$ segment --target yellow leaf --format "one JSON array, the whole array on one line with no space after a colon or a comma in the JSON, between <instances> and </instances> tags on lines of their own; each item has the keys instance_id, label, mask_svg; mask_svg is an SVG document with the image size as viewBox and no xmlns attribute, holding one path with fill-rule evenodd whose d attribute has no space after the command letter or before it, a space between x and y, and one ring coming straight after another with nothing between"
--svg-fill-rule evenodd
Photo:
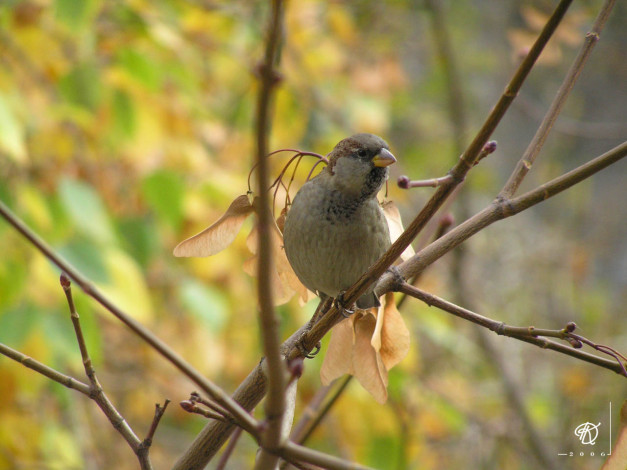
<instances>
[{"instance_id":1,"label":"yellow leaf","mask_svg":"<svg viewBox=\"0 0 627 470\"><path fill-rule=\"evenodd\" d=\"M152 316L152 309L150 297L143 275L139 267L135 261L123 252L111 247L103 256L109 275L109 281L98 285L102 292L123 310L137 320L142 322L146 322L150 320Z\"/></svg>"}]
</instances>

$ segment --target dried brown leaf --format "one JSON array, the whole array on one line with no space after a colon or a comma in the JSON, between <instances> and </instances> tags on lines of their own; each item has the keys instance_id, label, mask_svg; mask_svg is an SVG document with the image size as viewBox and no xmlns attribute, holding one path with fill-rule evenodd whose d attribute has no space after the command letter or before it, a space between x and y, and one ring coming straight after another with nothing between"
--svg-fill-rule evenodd
<instances>
[{"instance_id":1,"label":"dried brown leaf","mask_svg":"<svg viewBox=\"0 0 627 470\"><path fill-rule=\"evenodd\" d=\"M223 216L211 226L199 233L183 241L176 246L174 250L174 256L181 257L204 257L213 255L219 252L231 244L240 230L245 220L253 211L253 206L250 201L248 195L244 194L236 198L231 204Z\"/></svg>"},{"instance_id":2,"label":"dried brown leaf","mask_svg":"<svg viewBox=\"0 0 627 470\"><path fill-rule=\"evenodd\" d=\"M337 378L347 373L352 373L352 359L354 335L353 328L353 322L350 317L333 327L327 351L320 372L321 380L323 385L328 385Z\"/></svg>"},{"instance_id":3,"label":"dried brown leaf","mask_svg":"<svg viewBox=\"0 0 627 470\"><path fill-rule=\"evenodd\" d=\"M410 334L401 315L396 306L393 293L390 292L386 294L383 304L383 318L381 332L379 353L383 362L388 370L395 366L408 354L410 345Z\"/></svg>"},{"instance_id":4,"label":"dried brown leaf","mask_svg":"<svg viewBox=\"0 0 627 470\"><path fill-rule=\"evenodd\" d=\"M341 322L332 329L329 346L320 371L322 383L326 385L343 374L352 374L366 390L380 403L384 403L387 399L388 370L405 357L409 350L409 333L395 305L393 293L388 293L384 299L384 305L380 308L357 312L348 319Z\"/></svg>"},{"instance_id":5,"label":"dried brown leaf","mask_svg":"<svg viewBox=\"0 0 627 470\"><path fill-rule=\"evenodd\" d=\"M600 470L624 470L627 466L627 401L625 401L621 407L620 416L620 425L618 437L612 449L612 453Z\"/></svg>"},{"instance_id":6,"label":"dried brown leaf","mask_svg":"<svg viewBox=\"0 0 627 470\"><path fill-rule=\"evenodd\" d=\"M404 229L400 213L393 201L384 201L381 205L389 227L391 241L394 243L403 232ZM410 244L401 255L401 260L407 260L416 253Z\"/></svg>"},{"instance_id":7,"label":"dried brown leaf","mask_svg":"<svg viewBox=\"0 0 627 470\"><path fill-rule=\"evenodd\" d=\"M296 292L299 296L301 302L305 303L314 296L299 280L288 261L283 246L283 241L282 234L276 224L272 226L271 233L274 256L274 269L271 274L273 287L274 299L276 305L280 305L286 303ZM254 277L257 275L256 269L258 240L257 239L257 227L255 226L247 238L246 243L248 248L254 256L245 263L244 270L250 275Z\"/></svg>"}]
</instances>

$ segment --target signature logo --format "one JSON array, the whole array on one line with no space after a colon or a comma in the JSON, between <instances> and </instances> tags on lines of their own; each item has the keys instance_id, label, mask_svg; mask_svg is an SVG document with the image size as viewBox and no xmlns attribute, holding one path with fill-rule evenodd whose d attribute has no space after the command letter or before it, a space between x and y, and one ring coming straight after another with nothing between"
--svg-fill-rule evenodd
<instances>
[{"instance_id":1,"label":"signature logo","mask_svg":"<svg viewBox=\"0 0 627 470\"><path fill-rule=\"evenodd\" d=\"M586 422L581 424L575 429L574 434L578 437L582 444L587 445L594 445L596 440L598 436L598 428L602 423L595 424L588 422Z\"/></svg>"}]
</instances>

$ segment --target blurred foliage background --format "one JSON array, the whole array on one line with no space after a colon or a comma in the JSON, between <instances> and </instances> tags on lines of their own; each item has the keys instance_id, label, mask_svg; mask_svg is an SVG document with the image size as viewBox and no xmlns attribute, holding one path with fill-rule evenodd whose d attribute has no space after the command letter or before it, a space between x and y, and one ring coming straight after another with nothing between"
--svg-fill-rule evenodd
<instances>
[{"instance_id":1,"label":"blurred foliage background","mask_svg":"<svg viewBox=\"0 0 627 470\"><path fill-rule=\"evenodd\" d=\"M260 359L254 281L241 270L248 256L244 232L228 250L208 259L176 259L170 254L177 242L210 225L245 188L253 150L252 120L257 83L253 72L261 55L267 4L261 1L3 0L0 4L0 198L104 292L227 391L232 391ZM294 147L327 153L338 140L355 132L374 132L386 138L398 160L388 191L409 221L432 190L401 191L392 183L400 173L423 179L443 175L457 159L443 69L435 51L431 9L421 1L302 1L288 2L281 68L284 78L277 93L271 147ZM542 466L525 432L522 417L504 391L502 372L477 336L477 327L410 300L401 311L412 333L411 353L390 375L390 400L382 407L353 382L310 442L314 447L382 469L484 468L489 469L530 469ZM487 229L468 242L464 275L471 280L470 299L476 311L510 324L557 328L575 320L585 336L625 351L627 344L627 212L624 161L550 201ZM627 393L625 380L606 370L493 334L489 341L520 395L540 446L560 468L599 469L609 442L609 402L617 412ZM92 402L3 357L0 361L0 468L136 469L135 457ZM75 298L100 379L111 399L141 437L147 432L156 402L174 400L159 428L151 454L158 469L170 466L205 423L176 406L195 387L77 289ZM522 189L531 188L613 147L627 136L626 3L620 1L560 120ZM469 127L462 141L469 142L556 1L444 1L444 13L461 79ZM82 368L57 270L4 223L0 223L0 341L61 371L83 378ZM576 1L495 136L499 150L471 173L463 198L471 214L492 200L532 136L602 2ZM457 297L450 275L454 256L447 256L424 275L420 286L447 298ZM603 422L594 456L557 457L557 452L584 451L572 431L584 421ZM279 308L284 338L306 321L316 302L301 307L295 299ZM322 355L308 362L299 390L299 413L320 386L319 371ZM254 457L255 442L243 437L228 468L249 468Z\"/></svg>"}]
</instances>

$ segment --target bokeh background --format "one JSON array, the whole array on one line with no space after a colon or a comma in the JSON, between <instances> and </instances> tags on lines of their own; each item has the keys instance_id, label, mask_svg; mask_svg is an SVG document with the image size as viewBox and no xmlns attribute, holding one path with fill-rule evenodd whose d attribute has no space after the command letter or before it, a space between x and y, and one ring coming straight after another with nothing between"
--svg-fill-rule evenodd
<instances>
[{"instance_id":1,"label":"bokeh background","mask_svg":"<svg viewBox=\"0 0 627 470\"><path fill-rule=\"evenodd\" d=\"M0 2L0 199L118 304L226 390L232 391L261 358L253 280L243 272L250 220L231 247L211 259L175 259L173 246L216 220L236 196L244 192L254 150L252 125L257 87L254 71L262 54L267 1L5 0ZM457 160L459 143L469 143L556 2L499 0L441 2L441 14L449 36L464 100L454 102L466 117L466 131L460 136L450 116L446 70L438 56L433 7L422 1L289 1L271 139L272 149L293 146L326 154L338 140L357 131L383 135L400 162L393 167L388 196L397 202L407 223L433 190L400 191L393 182L401 174L427 179L443 175ZM618 428L618 409L627 395L626 380L609 371L508 338L479 336L476 327L410 299L401 310L412 336L411 354L390 373L390 400L380 406L354 381L310 441L311 446L382 469L483 468L488 469L599 468L609 444L609 406L612 402L614 437ZM460 299L482 314L514 325L558 328L574 320L585 336L625 351L627 344L627 211L625 186L627 167L622 161L576 187L520 215L484 230L465 245L460 295L457 257L449 254L424 274L420 286L448 299ZM136 458L91 401L5 358L0 358L0 468L137 469ZM77 288L75 298L95 366L107 394L141 437L147 432L156 402L173 401L157 432L151 454L158 469L170 467L205 423L177 407L195 387ZM618 1L603 36L545 147L522 188L530 189L617 145L627 137L626 3ZM63 372L84 377L57 270L4 223L0 221L0 341ZM590 0L574 4L494 136L499 150L471 172L462 195L449 208L457 215L477 212L495 196L530 140L602 3ZM315 301L302 307L296 299L278 308L284 338L310 317ZM298 414L320 387L319 370L324 352L308 362L299 389ZM574 427L583 422L602 423L594 455L573 436ZM253 440L242 438L227 468L250 468L256 451ZM275 158L273 171L278 173L284 160ZM574 450L575 457L556 456Z\"/></svg>"}]
</instances>

